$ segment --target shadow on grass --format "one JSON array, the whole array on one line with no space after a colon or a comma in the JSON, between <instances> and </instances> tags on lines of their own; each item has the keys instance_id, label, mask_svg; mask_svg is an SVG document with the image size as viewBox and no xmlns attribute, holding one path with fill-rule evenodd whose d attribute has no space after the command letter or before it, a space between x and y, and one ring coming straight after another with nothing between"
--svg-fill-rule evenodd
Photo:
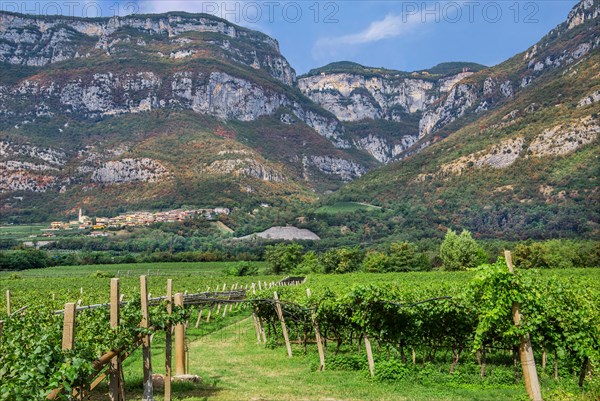
<instances>
[{"instance_id":1,"label":"shadow on grass","mask_svg":"<svg viewBox=\"0 0 600 401\"><path fill-rule=\"evenodd\" d=\"M220 386L221 382L221 376L213 376L206 378L202 378L201 383L179 382L181 383L174 382L172 385L173 400L183 400L191 398L198 400L206 401L218 394L225 389ZM140 400L143 388L142 384L142 380L129 381L126 385L125 400ZM108 400L108 386L103 383L93 391L89 399L93 401ZM154 386L154 396L157 401L163 400L164 386Z\"/></svg>"}]
</instances>

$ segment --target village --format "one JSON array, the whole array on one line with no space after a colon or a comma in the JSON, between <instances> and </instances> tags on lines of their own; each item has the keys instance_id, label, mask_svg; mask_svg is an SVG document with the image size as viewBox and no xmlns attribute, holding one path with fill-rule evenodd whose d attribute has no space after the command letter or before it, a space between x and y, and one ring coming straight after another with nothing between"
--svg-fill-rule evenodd
<instances>
[{"instance_id":1,"label":"village","mask_svg":"<svg viewBox=\"0 0 600 401\"><path fill-rule=\"evenodd\" d=\"M173 210L154 212L149 212L143 211L126 213L113 217L91 217L84 215L80 207L78 219L67 222L59 221L51 222L50 226L47 231L51 231L81 229L91 229L100 232L105 229L110 228L119 228L141 226L145 226L157 223L169 223L183 221L197 217L202 217L208 219L214 219L220 215L229 215L230 208L217 207L215 208L184 210L179 209Z\"/></svg>"}]
</instances>

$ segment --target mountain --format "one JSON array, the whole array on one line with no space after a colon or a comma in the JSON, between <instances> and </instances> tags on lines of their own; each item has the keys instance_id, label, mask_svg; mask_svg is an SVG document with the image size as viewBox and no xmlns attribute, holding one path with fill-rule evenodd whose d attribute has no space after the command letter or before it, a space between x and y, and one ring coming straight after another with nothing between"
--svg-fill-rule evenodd
<instances>
[{"instance_id":1,"label":"mountain","mask_svg":"<svg viewBox=\"0 0 600 401\"><path fill-rule=\"evenodd\" d=\"M461 80L423 111L419 124L418 140L398 157L403 159L372 172L349 184L328 199L328 204L343 201L369 202L389 208L397 233L412 233L423 237L438 236L448 228L468 228L481 237L510 239L541 238L561 236L600 237L599 188L600 80L600 1L585 0L576 5L565 21L528 50L494 67L481 70Z\"/></svg>"},{"instance_id":2,"label":"mountain","mask_svg":"<svg viewBox=\"0 0 600 401\"><path fill-rule=\"evenodd\" d=\"M210 15L179 13L91 19L34 16L0 12L0 181L2 217L20 215L33 219L43 218L44 209L70 213L82 206L93 212L102 209L177 207L182 205L249 206L261 203L314 199L315 192L336 188L376 165L377 161L351 144L336 117L314 103L295 88L296 74L280 53L277 41L261 33L243 28Z\"/></svg>"},{"instance_id":3,"label":"mountain","mask_svg":"<svg viewBox=\"0 0 600 401\"><path fill-rule=\"evenodd\" d=\"M320 68L312 70L307 74L298 78L298 88L312 100L335 115L342 123L353 145L365 151L382 163L389 162L414 145L419 140L419 124L424 114L446 93L450 91L456 83L486 67L473 63L445 63L428 70L413 73L364 66L350 62L336 62Z\"/></svg>"},{"instance_id":4,"label":"mountain","mask_svg":"<svg viewBox=\"0 0 600 401\"><path fill-rule=\"evenodd\" d=\"M466 227L484 237L513 238L556 236L598 236L598 117L600 94L598 63L600 0L582 0L561 24L530 49L492 68L465 62L444 63L426 70L406 72L339 61L298 76L280 51L275 39L210 15L181 13L88 19L0 13L0 221L37 221L73 215L80 206L91 214L112 214L127 210L222 206L250 210L263 203L273 206L268 213L281 217L276 210L304 204L309 225L312 207L352 200L385 207L377 213L359 213L341 224L344 232L370 233L359 241L370 241L383 236L409 232L420 238L439 235L448 227ZM315 219L314 224L338 224L337 218ZM328 235L314 227L325 243Z\"/></svg>"}]
</instances>

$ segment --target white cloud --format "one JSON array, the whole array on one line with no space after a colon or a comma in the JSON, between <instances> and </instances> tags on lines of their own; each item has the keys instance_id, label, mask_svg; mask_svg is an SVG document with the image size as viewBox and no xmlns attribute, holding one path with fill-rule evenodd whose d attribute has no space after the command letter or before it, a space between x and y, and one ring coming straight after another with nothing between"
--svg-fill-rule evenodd
<instances>
[{"instance_id":1,"label":"white cloud","mask_svg":"<svg viewBox=\"0 0 600 401\"><path fill-rule=\"evenodd\" d=\"M406 18L400 15L388 14L383 20L375 21L370 24L368 28L358 33L342 36L336 39L337 43L342 44L360 44L379 41L390 38L397 37L409 32L414 26L415 22L420 22L420 19L414 18Z\"/></svg>"},{"instance_id":2,"label":"white cloud","mask_svg":"<svg viewBox=\"0 0 600 401\"><path fill-rule=\"evenodd\" d=\"M421 17L415 14L408 16L389 14L382 19L374 21L365 29L359 32L335 37L325 37L318 39L313 48L313 58L320 59L324 57L338 56L355 52L358 45L376 42L387 39L401 37L411 33L422 23Z\"/></svg>"}]
</instances>

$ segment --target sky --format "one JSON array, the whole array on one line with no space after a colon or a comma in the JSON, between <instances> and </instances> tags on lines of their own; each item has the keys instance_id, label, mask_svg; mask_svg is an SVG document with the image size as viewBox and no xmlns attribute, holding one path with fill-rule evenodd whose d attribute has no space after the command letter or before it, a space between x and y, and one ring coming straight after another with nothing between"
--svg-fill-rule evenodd
<instances>
[{"instance_id":1,"label":"sky","mask_svg":"<svg viewBox=\"0 0 600 401\"><path fill-rule=\"evenodd\" d=\"M282 54L286 57L299 74L335 61L352 61L368 66L410 71L425 69L442 62L453 61L477 62L489 66L495 65L528 48L565 19L577 0L481 0L405 1L389 0L383 1L353 0L335 1L323 0L275 1L135 0L0 0L0 9L31 14L57 14L94 17L174 11L205 12L225 18L234 23L266 33L279 41Z\"/></svg>"}]
</instances>

